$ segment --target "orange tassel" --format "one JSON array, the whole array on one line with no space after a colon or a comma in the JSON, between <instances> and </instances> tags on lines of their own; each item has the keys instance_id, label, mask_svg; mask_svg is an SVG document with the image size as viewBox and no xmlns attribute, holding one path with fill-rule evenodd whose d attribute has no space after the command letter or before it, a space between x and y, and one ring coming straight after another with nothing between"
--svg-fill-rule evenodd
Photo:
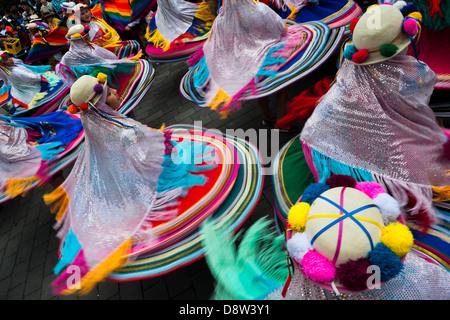
<instances>
[{"instance_id":1,"label":"orange tassel","mask_svg":"<svg viewBox=\"0 0 450 320\"><path fill-rule=\"evenodd\" d=\"M50 208L51 213L56 214L55 218L58 222L64 216L68 208L70 201L67 193L65 189L61 185L50 193L43 196L44 201Z\"/></svg>"},{"instance_id":2,"label":"orange tassel","mask_svg":"<svg viewBox=\"0 0 450 320\"><path fill-rule=\"evenodd\" d=\"M11 197L15 197L21 194L25 195L27 190L36 182L39 181L39 177L35 176L32 176L34 177L19 179L9 179L8 178L6 187L5 194Z\"/></svg>"}]
</instances>

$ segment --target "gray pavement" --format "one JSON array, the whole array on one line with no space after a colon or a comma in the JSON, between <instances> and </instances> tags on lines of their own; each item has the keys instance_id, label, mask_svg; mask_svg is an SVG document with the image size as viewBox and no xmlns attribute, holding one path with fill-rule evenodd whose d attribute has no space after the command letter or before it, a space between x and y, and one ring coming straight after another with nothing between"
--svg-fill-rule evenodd
<instances>
[{"instance_id":1,"label":"gray pavement","mask_svg":"<svg viewBox=\"0 0 450 320\"><path fill-rule=\"evenodd\" d=\"M101 282L90 294L83 296L53 296L49 285L55 278L52 270L58 259L58 240L53 228L54 218L43 201L42 195L53 190L52 184L32 190L24 196L18 197L0 205L0 300L175 300L209 300L214 287L214 282L204 258L187 266L158 277L135 281L120 283L107 281ZM163 123L167 125L186 123L191 124L195 121L202 121L202 125L209 128L216 128L224 132L228 129L269 129L262 125L262 117L257 101L244 102L242 109L229 115L228 119L221 119L217 112L201 108L184 98L179 91L180 80L187 70L185 62L155 65L156 75L152 86L140 104L134 111L137 120L151 127L159 128ZM266 176L262 195L255 209L242 228L246 228L261 217L267 216L273 219L273 190L270 176ZM324 66L312 76L292 85L290 89L290 97L297 95L302 89L312 83L324 73L335 72L333 63ZM301 131L293 133L279 133L280 147ZM63 170L58 182L70 172L71 165ZM270 97L270 106L274 109L275 97Z\"/></svg>"}]
</instances>

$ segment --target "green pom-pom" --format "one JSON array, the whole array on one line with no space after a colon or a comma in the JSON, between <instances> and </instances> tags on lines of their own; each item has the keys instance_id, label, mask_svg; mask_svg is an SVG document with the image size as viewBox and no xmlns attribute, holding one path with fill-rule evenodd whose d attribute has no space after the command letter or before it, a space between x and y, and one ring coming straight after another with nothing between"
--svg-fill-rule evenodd
<instances>
[{"instance_id":1,"label":"green pom-pom","mask_svg":"<svg viewBox=\"0 0 450 320\"><path fill-rule=\"evenodd\" d=\"M380 54L385 57L390 57L394 55L397 52L398 48L396 45L392 44L383 44L380 49Z\"/></svg>"}]
</instances>

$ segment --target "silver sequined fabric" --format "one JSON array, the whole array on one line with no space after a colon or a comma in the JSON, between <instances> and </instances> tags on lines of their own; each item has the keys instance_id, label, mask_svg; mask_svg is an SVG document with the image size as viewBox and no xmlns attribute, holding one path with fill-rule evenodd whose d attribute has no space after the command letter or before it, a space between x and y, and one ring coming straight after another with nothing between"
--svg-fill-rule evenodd
<instances>
[{"instance_id":1,"label":"silver sequined fabric","mask_svg":"<svg viewBox=\"0 0 450 320\"><path fill-rule=\"evenodd\" d=\"M158 0L157 3L158 7L154 18L159 32L164 39L169 43L171 43L182 34L186 32L191 26L199 6L193 3L183 0Z\"/></svg>"},{"instance_id":2,"label":"silver sequined fabric","mask_svg":"<svg viewBox=\"0 0 450 320\"><path fill-rule=\"evenodd\" d=\"M106 93L96 105L99 109L114 115L108 120L104 119L91 109L81 114L81 119L85 132L85 142L70 174L62 185L65 189L70 199L70 204L63 221L57 236L63 237L72 229L83 249L88 265L92 266L101 261L110 254L126 240L135 237L152 239L152 227L146 231L141 228L155 198L157 182L161 173L165 147L164 143L165 139L162 131L151 129L109 108L104 102ZM118 121L124 125L133 126L133 128L126 128L113 124L112 120Z\"/></svg>"},{"instance_id":3,"label":"silver sequined fabric","mask_svg":"<svg viewBox=\"0 0 450 320\"><path fill-rule=\"evenodd\" d=\"M444 171L450 169L450 160L444 158L442 150L446 139L431 109L428 105L436 80L435 74L428 66L420 64L415 58L402 54L383 62L366 66L358 66L348 61L344 62L337 76L335 83L324 97L304 126L300 139L316 150L332 158L356 168L360 168L373 173L401 181L425 185L441 186L450 184L450 178Z\"/></svg>"},{"instance_id":4,"label":"silver sequined fabric","mask_svg":"<svg viewBox=\"0 0 450 320\"><path fill-rule=\"evenodd\" d=\"M299 270L295 270L292 280L284 298L281 296L282 288L271 293L267 298L269 300L446 300L450 299L450 273L440 265L430 261L415 251L411 251L405 258L404 267L400 275L383 284L380 288L358 293L336 293L332 291L326 290L308 280Z\"/></svg>"},{"instance_id":5,"label":"silver sequined fabric","mask_svg":"<svg viewBox=\"0 0 450 320\"><path fill-rule=\"evenodd\" d=\"M32 101L36 94L40 92L41 86L41 76L24 66L21 60L13 58L15 65L10 67L4 67L10 71L9 75L4 70L0 68L0 77L4 82L5 84L9 84L11 87L11 96L18 100L27 105Z\"/></svg>"},{"instance_id":6,"label":"silver sequined fabric","mask_svg":"<svg viewBox=\"0 0 450 320\"><path fill-rule=\"evenodd\" d=\"M25 128L10 125L0 119L0 190L4 187L6 180L12 178L26 178L34 176L38 170L40 166L42 158L41 152L36 148L27 143L28 134Z\"/></svg>"},{"instance_id":7,"label":"silver sequined fabric","mask_svg":"<svg viewBox=\"0 0 450 320\"><path fill-rule=\"evenodd\" d=\"M211 80L209 84L209 89L205 100L210 101L216 94L219 88L223 89L229 96L233 96L252 80L261 66L269 49L278 44L282 36L286 35L287 31L283 20L271 9L265 4L251 0L224 0L219 14L213 22L211 38L204 44L203 49Z\"/></svg>"}]
</instances>

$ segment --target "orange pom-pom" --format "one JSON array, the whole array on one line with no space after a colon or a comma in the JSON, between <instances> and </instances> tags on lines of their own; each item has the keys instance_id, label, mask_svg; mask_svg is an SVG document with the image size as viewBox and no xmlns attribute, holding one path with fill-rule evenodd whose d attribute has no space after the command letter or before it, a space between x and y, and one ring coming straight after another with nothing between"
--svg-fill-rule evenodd
<instances>
[{"instance_id":1,"label":"orange pom-pom","mask_svg":"<svg viewBox=\"0 0 450 320\"><path fill-rule=\"evenodd\" d=\"M83 110L83 112L88 110L89 109L89 105L85 103L84 103L79 106L79 107L82 112Z\"/></svg>"},{"instance_id":2,"label":"orange pom-pom","mask_svg":"<svg viewBox=\"0 0 450 320\"><path fill-rule=\"evenodd\" d=\"M349 27L351 33L353 34L354 29L359 20L359 18L355 18L357 19L352 20Z\"/></svg>"},{"instance_id":3,"label":"orange pom-pom","mask_svg":"<svg viewBox=\"0 0 450 320\"><path fill-rule=\"evenodd\" d=\"M72 104L68 107L67 111L72 114L74 114L78 112L78 107L73 104Z\"/></svg>"}]
</instances>

